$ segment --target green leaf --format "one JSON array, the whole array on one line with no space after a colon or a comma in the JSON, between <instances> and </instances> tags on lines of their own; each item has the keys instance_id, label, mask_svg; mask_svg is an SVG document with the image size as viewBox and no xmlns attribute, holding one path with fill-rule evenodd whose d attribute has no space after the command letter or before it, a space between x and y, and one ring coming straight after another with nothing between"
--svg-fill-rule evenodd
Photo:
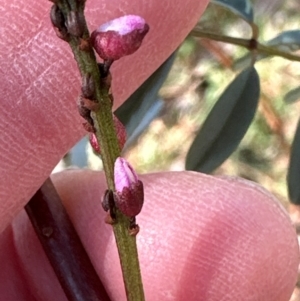
<instances>
[{"instance_id":1,"label":"green leaf","mask_svg":"<svg viewBox=\"0 0 300 301\"><path fill-rule=\"evenodd\" d=\"M253 23L253 9L252 4L250 0L212 0L211 2L224 7L228 9L233 12L233 13L238 15L249 23Z\"/></svg>"},{"instance_id":2,"label":"green leaf","mask_svg":"<svg viewBox=\"0 0 300 301\"><path fill-rule=\"evenodd\" d=\"M284 101L289 104L293 103L299 100L300 100L300 87L298 87L296 88L291 90L287 93L286 93L284 97Z\"/></svg>"},{"instance_id":3,"label":"green leaf","mask_svg":"<svg viewBox=\"0 0 300 301\"><path fill-rule=\"evenodd\" d=\"M277 49L283 51L288 52L292 52L297 50L300 49L300 30L288 30L290 31L285 31L280 34L276 37L266 42L267 46L276 46Z\"/></svg>"},{"instance_id":4,"label":"green leaf","mask_svg":"<svg viewBox=\"0 0 300 301\"><path fill-rule=\"evenodd\" d=\"M147 129L149 125L160 113L163 108L165 103L164 102L161 98L157 97L154 101L150 102L150 106L145 106L136 114L141 116L142 118L139 120L134 120L130 123L128 124L127 128L129 128L129 131L126 130L127 136L126 142L124 147L123 150L128 149L126 148L130 147L135 144L135 143L142 133ZM136 122L139 121L139 123Z\"/></svg>"},{"instance_id":5,"label":"green leaf","mask_svg":"<svg viewBox=\"0 0 300 301\"><path fill-rule=\"evenodd\" d=\"M165 80L171 68L177 52L174 52L141 86L118 108L114 113L123 124L126 127L127 137L126 147L134 143L141 133L146 129L153 119L157 117L163 107L163 101L158 97L158 92Z\"/></svg>"},{"instance_id":6,"label":"green leaf","mask_svg":"<svg viewBox=\"0 0 300 301\"><path fill-rule=\"evenodd\" d=\"M289 197L291 202L298 205L300 204L300 184L299 186L300 180L300 121L298 121L297 129L295 135L292 145L291 152L290 160L289 164L287 180Z\"/></svg>"},{"instance_id":7,"label":"green leaf","mask_svg":"<svg viewBox=\"0 0 300 301\"><path fill-rule=\"evenodd\" d=\"M233 67L232 67L234 71L240 70L241 69L246 68L252 65L253 65L253 55L248 53L247 54L241 57L234 62ZM263 59L267 57L267 55L262 54L258 54L256 57L255 62L259 62L258 61Z\"/></svg>"},{"instance_id":8,"label":"green leaf","mask_svg":"<svg viewBox=\"0 0 300 301\"><path fill-rule=\"evenodd\" d=\"M198 171L206 173L210 173L227 159L236 148L244 136L253 119L257 108L260 92L259 77L254 67L251 67L246 69L235 78L226 89L217 102L209 114L191 146L187 155L186 162L186 169Z\"/></svg>"}]
</instances>

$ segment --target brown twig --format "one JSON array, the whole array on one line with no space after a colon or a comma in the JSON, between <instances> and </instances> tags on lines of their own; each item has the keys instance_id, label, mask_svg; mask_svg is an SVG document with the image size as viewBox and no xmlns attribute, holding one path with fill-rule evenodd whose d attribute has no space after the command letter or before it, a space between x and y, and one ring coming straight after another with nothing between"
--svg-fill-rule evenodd
<instances>
[{"instance_id":1,"label":"brown twig","mask_svg":"<svg viewBox=\"0 0 300 301\"><path fill-rule=\"evenodd\" d=\"M36 233L64 291L69 301L110 301L110 300L81 242L79 237L66 212L51 180L47 179L25 207L27 213L32 223Z\"/></svg>"},{"instance_id":2,"label":"brown twig","mask_svg":"<svg viewBox=\"0 0 300 301\"><path fill-rule=\"evenodd\" d=\"M209 39L217 41L231 44L244 47L250 50L255 50L259 53L264 54L268 56L279 56L292 61L300 61L300 56L296 55L293 54L288 52L282 51L274 46L265 45L261 44L255 40L253 39L246 39L238 38L227 36L220 35L215 33L205 32L198 28L194 28L191 32L190 35L197 37Z\"/></svg>"}]
</instances>

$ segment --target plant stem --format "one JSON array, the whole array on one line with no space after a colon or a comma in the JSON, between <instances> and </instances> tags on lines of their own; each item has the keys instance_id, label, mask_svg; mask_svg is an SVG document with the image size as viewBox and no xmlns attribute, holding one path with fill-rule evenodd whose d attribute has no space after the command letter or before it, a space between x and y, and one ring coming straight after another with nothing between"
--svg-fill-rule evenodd
<instances>
[{"instance_id":1,"label":"plant stem","mask_svg":"<svg viewBox=\"0 0 300 301\"><path fill-rule=\"evenodd\" d=\"M196 28L191 31L190 35L197 37L206 38L217 41L227 43L244 47L252 50L253 40L251 39L234 38L234 37L225 36L213 33L205 32L204 32L199 29ZM264 45L257 42L256 45L256 50L260 53L270 56L279 56L287 59L293 61L300 61L300 56L294 55L290 53L283 51L279 50L278 48Z\"/></svg>"},{"instance_id":2,"label":"plant stem","mask_svg":"<svg viewBox=\"0 0 300 301\"><path fill-rule=\"evenodd\" d=\"M122 269L123 276L125 284L125 288L127 297L127 300L134 301L144 301L145 299L142 280L141 276L137 250L136 245L136 236L129 236L128 225L128 218L123 215L120 211L117 211L117 215L116 218L118 222L113 227L120 258ZM131 289L127 290L129 286ZM123 226L126 225L126 227Z\"/></svg>"},{"instance_id":3,"label":"plant stem","mask_svg":"<svg viewBox=\"0 0 300 301\"><path fill-rule=\"evenodd\" d=\"M96 135L99 145L101 145L101 153L108 189L115 191L114 178L114 164L117 157L120 156L120 151L118 141L113 122L112 107L112 103L107 86L106 87L100 74L99 69L94 52L89 42L89 34L84 15L84 0L56 0L56 4L62 13L66 21L73 12L77 13L80 21L77 28L80 28L83 33L81 37L76 36L69 33L67 40L72 50L82 78L91 77L94 84L94 92L95 102L99 105L97 109L91 111L91 116L93 120L96 131ZM116 222L113 226L114 233L119 254L126 292L128 301L145 301L139 265L136 241L135 237L129 236L129 218L125 216L117 209L116 216ZM83 41L87 47L81 47Z\"/></svg>"},{"instance_id":4,"label":"plant stem","mask_svg":"<svg viewBox=\"0 0 300 301\"><path fill-rule=\"evenodd\" d=\"M110 300L85 250L76 231L73 226L50 179L47 180L36 193L25 207L25 209L31 221L35 231L52 266L63 289L69 301L110 301Z\"/></svg>"}]
</instances>

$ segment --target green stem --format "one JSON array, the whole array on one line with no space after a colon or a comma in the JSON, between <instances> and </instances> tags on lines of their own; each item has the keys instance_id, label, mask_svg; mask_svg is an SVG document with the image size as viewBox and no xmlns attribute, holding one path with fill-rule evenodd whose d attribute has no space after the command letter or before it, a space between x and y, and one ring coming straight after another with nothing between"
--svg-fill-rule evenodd
<instances>
[{"instance_id":1,"label":"green stem","mask_svg":"<svg viewBox=\"0 0 300 301\"><path fill-rule=\"evenodd\" d=\"M136 245L136 237L128 235L128 218L123 215L118 211L116 217L118 221L114 226L114 233L115 235L121 263L127 298L127 300L136 301L144 301L145 299L142 280L140 270L137 250ZM126 227L123 226L125 223Z\"/></svg>"},{"instance_id":2,"label":"green stem","mask_svg":"<svg viewBox=\"0 0 300 301\"><path fill-rule=\"evenodd\" d=\"M191 35L197 37L206 38L217 41L231 44L244 47L252 50L252 45L253 41L248 39L237 38L216 34L214 33L204 32L199 29L196 28L190 32ZM290 53L283 51L279 50L278 48L269 46L263 45L257 42L256 46L256 50L260 53L270 56L279 56L287 59L293 61L300 61L300 56L294 55Z\"/></svg>"},{"instance_id":3,"label":"green stem","mask_svg":"<svg viewBox=\"0 0 300 301\"><path fill-rule=\"evenodd\" d=\"M101 145L101 155L103 163L103 167L106 175L107 184L109 189L114 190L114 176L113 178L114 162L120 153L117 136L114 127L112 111L112 104L106 88L101 85L101 79L99 70L93 50L80 50L79 45L80 41L75 37L71 37L69 42L79 69L82 76L87 76L90 74L94 81L95 85L95 95L96 99L99 104L99 109L91 114L96 130L96 134L99 145Z\"/></svg>"},{"instance_id":4,"label":"green stem","mask_svg":"<svg viewBox=\"0 0 300 301\"><path fill-rule=\"evenodd\" d=\"M107 86L103 84L93 49L90 47L79 47L83 40L89 45L89 34L84 15L84 0L58 0L56 4L63 14L65 21L72 11L76 11L80 17L80 25L84 32L80 38L69 33L68 42L72 50L82 78L90 76L95 84L95 100L98 104L99 108L91 113L95 128L98 142L101 147L101 153L108 189L115 190L114 179L114 163L117 157L120 156L120 151L118 141L113 122L112 103ZM116 215L116 222L113 226L116 242L118 249L127 297L127 301L145 301L144 295L135 237L129 236L129 218L125 216L117 210Z\"/></svg>"}]
</instances>

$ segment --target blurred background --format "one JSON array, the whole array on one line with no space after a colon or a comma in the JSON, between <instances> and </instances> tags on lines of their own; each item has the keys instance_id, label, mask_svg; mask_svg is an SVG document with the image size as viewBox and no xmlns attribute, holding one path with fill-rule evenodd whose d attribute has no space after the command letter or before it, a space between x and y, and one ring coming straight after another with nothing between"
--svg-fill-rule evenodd
<instances>
[{"instance_id":1,"label":"blurred background","mask_svg":"<svg viewBox=\"0 0 300 301\"><path fill-rule=\"evenodd\" d=\"M153 119L140 135L127 145L123 154L131 163L139 173L148 173L160 171L177 171L185 169L185 158L191 144L206 117L226 87L247 64L242 58L249 52L245 48L189 35L179 49L170 71L159 92L159 98L162 102L160 109L153 115ZM288 208L288 197L286 179L291 147L299 116L300 106L300 90L287 95L292 90L300 87L300 63L277 57L270 57L258 61L255 66L260 76L261 92L258 110L251 125L236 151L213 173L218 174L239 176L257 182L270 191ZM300 0L294 0L258 0L253 2L255 18L254 19L259 28L259 40L261 44L275 37L283 31L300 29ZM250 39L252 33L250 25L231 12L211 3L197 26L202 31L215 33L226 36ZM84 138L69 152L56 168L55 171L71 166L86 167L98 170L102 168L101 161L93 152L88 142L88 138ZM295 206L290 209L292 220L300 225L300 210ZM300 301L300 292L296 289L291 301ZM300 50L293 53L300 55Z\"/></svg>"},{"instance_id":2,"label":"blurred background","mask_svg":"<svg viewBox=\"0 0 300 301\"><path fill-rule=\"evenodd\" d=\"M163 102L163 106L155 118L134 143L126 147L124 154L135 167L138 172L143 173L171 170L184 170L186 154L196 134L208 114L226 87L247 63L239 63L239 59L248 53L248 49L207 39L188 36L177 52L175 60L167 78L159 91L159 95ZM261 84L261 93L259 107L254 120L238 148L214 173L240 176L258 182L278 197L285 205L288 201L286 182L286 177L290 153L290 149L299 116L300 102L287 103L284 98L289 91L300 86L300 63L277 57L271 57L258 61L255 65L260 76ZM271 39L286 30L300 29L300 2L296 0L283 1L279 0L254 1L255 22L259 26L261 43ZM247 39L251 39L251 28L247 23L230 12L217 5L211 3L199 22L199 27L203 31ZM55 170L69 166L87 167L94 169L101 169L101 159L94 155L87 138L83 138L66 156ZM295 100L300 100L300 92L294 96Z\"/></svg>"}]
</instances>

